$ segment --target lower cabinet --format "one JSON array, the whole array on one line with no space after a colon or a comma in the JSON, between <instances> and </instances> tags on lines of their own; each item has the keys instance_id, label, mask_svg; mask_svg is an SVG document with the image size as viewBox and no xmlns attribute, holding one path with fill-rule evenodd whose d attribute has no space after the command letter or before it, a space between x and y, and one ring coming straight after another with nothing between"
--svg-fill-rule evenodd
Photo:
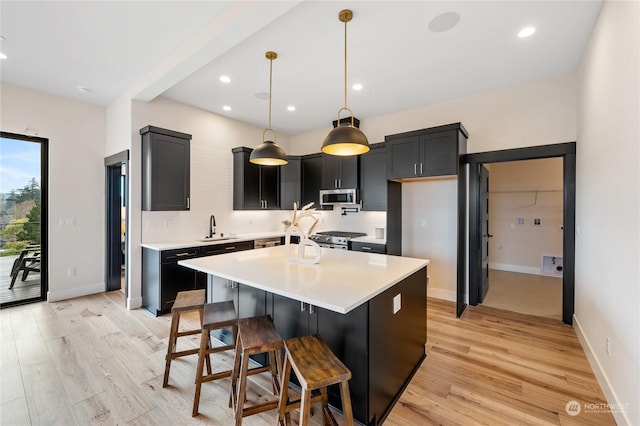
<instances>
[{"instance_id":1,"label":"lower cabinet","mask_svg":"<svg viewBox=\"0 0 640 426\"><path fill-rule=\"evenodd\" d=\"M382 243L368 243L356 241L350 241L350 249L354 251L366 252L373 253L386 254L386 244Z\"/></svg>"},{"instance_id":2,"label":"lower cabinet","mask_svg":"<svg viewBox=\"0 0 640 426\"><path fill-rule=\"evenodd\" d=\"M178 292L199 289L207 289L207 275L189 268L179 266L177 261L231 252L253 249L254 241L243 241L221 244L193 247L171 250L156 250L143 248L142 265L142 307L157 316L170 312Z\"/></svg>"}]
</instances>

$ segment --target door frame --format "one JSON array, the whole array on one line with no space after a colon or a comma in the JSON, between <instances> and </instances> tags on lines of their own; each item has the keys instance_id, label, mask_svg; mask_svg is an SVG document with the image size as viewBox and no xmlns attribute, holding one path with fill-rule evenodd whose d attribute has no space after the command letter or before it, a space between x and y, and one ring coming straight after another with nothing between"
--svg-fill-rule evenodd
<instances>
[{"instance_id":1,"label":"door frame","mask_svg":"<svg viewBox=\"0 0 640 426\"><path fill-rule=\"evenodd\" d=\"M121 244L120 241L114 241L111 237L111 228L116 225L112 223L112 219L113 207L110 202L116 189L120 193L120 184L117 189L111 180L112 176L113 168L117 167L124 170L125 182L126 182L124 194L120 194L125 201L125 242L125 298L128 298L129 289L128 282L128 263L127 259L129 251L129 236L128 193L127 189L129 185L129 150L125 150L104 159L105 171L105 291L114 290L110 287L111 277L111 268L115 260L116 253L120 253Z\"/></svg>"},{"instance_id":2,"label":"door frame","mask_svg":"<svg viewBox=\"0 0 640 426\"><path fill-rule=\"evenodd\" d=\"M35 142L40 144L40 176L41 206L40 219L41 223L40 238L41 252L40 256L41 260L40 284L41 290L39 297L14 301L2 304L2 308L18 305L46 300L48 292L48 264L49 240L48 236L49 222L49 197L48 193L49 185L49 169L48 165L49 161L49 140L45 138L0 131L0 137L30 142Z\"/></svg>"},{"instance_id":3,"label":"door frame","mask_svg":"<svg viewBox=\"0 0 640 426\"><path fill-rule=\"evenodd\" d=\"M481 255L479 250L481 239L480 217L479 176L480 166L485 163L492 163L562 157L563 161L563 260L562 319L565 324L571 325L573 321L575 294L575 226L576 174L576 142L563 143L478 153L467 154L466 160L469 165L469 248L468 252L469 260L469 287L468 296L470 305L477 305L479 301L479 291L481 291ZM459 245L459 254L461 249Z\"/></svg>"}]
</instances>

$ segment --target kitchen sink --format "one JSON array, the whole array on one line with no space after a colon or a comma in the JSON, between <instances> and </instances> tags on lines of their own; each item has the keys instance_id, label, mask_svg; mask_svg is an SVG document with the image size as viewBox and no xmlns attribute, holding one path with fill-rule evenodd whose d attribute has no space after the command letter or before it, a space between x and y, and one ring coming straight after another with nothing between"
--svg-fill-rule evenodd
<instances>
[{"instance_id":1,"label":"kitchen sink","mask_svg":"<svg viewBox=\"0 0 640 426\"><path fill-rule=\"evenodd\" d=\"M210 238L206 237L202 239L200 239L197 241L204 242L211 242L222 241L231 239L231 237L214 237Z\"/></svg>"}]
</instances>

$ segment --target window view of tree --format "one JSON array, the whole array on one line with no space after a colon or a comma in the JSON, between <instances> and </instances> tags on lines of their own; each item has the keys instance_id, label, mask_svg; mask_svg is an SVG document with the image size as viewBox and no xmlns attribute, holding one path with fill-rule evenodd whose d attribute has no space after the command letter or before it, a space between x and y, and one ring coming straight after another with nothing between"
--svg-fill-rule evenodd
<instances>
[{"instance_id":1,"label":"window view of tree","mask_svg":"<svg viewBox=\"0 0 640 426\"><path fill-rule=\"evenodd\" d=\"M26 186L11 191L5 198L1 208L2 228L0 231L0 241L2 241L4 250L2 254L7 255L15 254L30 244L40 244L40 210L41 206L40 197L40 185L34 177Z\"/></svg>"}]
</instances>

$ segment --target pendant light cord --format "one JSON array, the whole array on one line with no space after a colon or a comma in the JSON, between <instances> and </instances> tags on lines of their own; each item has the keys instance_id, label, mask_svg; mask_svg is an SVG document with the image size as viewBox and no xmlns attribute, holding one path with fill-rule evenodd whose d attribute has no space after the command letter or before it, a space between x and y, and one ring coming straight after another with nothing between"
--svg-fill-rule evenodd
<instances>
[{"instance_id":1,"label":"pendant light cord","mask_svg":"<svg viewBox=\"0 0 640 426\"><path fill-rule=\"evenodd\" d=\"M347 20L345 20L344 25L344 80L344 104L345 108L348 108L347 101Z\"/></svg>"},{"instance_id":2,"label":"pendant light cord","mask_svg":"<svg viewBox=\"0 0 640 426\"><path fill-rule=\"evenodd\" d=\"M270 61L270 70L269 91L269 103L268 124L268 128L271 129L271 119L272 99L272 69L273 59L269 59Z\"/></svg>"}]
</instances>

